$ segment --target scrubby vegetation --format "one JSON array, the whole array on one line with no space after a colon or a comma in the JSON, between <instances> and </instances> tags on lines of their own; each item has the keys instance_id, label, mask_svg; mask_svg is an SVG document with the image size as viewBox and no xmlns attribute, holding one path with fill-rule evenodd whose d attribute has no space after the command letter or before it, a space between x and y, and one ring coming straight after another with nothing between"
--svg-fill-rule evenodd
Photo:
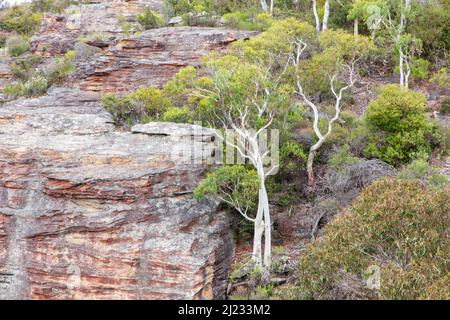
<instances>
[{"instance_id":1,"label":"scrubby vegetation","mask_svg":"<svg viewBox=\"0 0 450 320\"><path fill-rule=\"evenodd\" d=\"M3 89L3 93L10 99L14 99L22 96L29 97L39 96L45 94L50 86L60 84L73 72L75 67L73 61L75 57L75 51L69 51L62 57L57 57L51 60L47 63L37 68L40 58L32 54L19 60L15 61L11 64L11 69L13 74L17 80L7 85Z\"/></svg>"},{"instance_id":2,"label":"scrubby vegetation","mask_svg":"<svg viewBox=\"0 0 450 320\"><path fill-rule=\"evenodd\" d=\"M15 6L0 12L0 46L8 57L13 78L2 90L7 99L44 95L52 85L62 85L74 70L77 59L84 60L101 53L111 39L119 40L148 30L167 26L224 27L232 29L257 31L251 38L234 42L225 50L204 56L198 65L182 68L162 87L142 87L132 92L104 95L101 100L103 106L112 116L116 125L128 129L136 124L157 121L183 123L201 122L203 126L217 129L218 140L222 141L226 131L233 128L239 139L234 143L223 143L221 151L234 150L241 163L231 162L212 167L193 192L199 202L205 197L215 197L221 201L225 209L234 214L238 238L251 246L243 260L235 262L229 282L247 283L248 289L234 298L345 299L450 299L448 270L450 266L448 157L450 153L449 99L450 7L449 1L349 0L335 1L247 0L167 0L161 13L147 7L130 15L116 15L119 28L117 34L95 32L79 36L72 50L62 56L42 57L32 53L30 37L38 30L44 12L62 12L72 1L40 0L28 5ZM287 215L290 229L303 228L300 241L312 241L291 261L272 243L296 244L299 232L284 236L277 232ZM260 146L266 130L278 132L266 140L279 142L276 155Z\"/></svg>"},{"instance_id":3,"label":"scrubby vegetation","mask_svg":"<svg viewBox=\"0 0 450 320\"><path fill-rule=\"evenodd\" d=\"M351 207L347 209L325 228L323 236L310 244L300 260L296 274L297 280L290 290L282 292L282 297L306 299L343 299L347 298L378 299L450 299L449 279L447 272L450 266L448 232L450 224L450 187L438 189L427 187L416 181L389 179L376 182L363 191ZM369 289L365 283L374 276L374 270L379 270L380 286Z\"/></svg>"},{"instance_id":4,"label":"scrubby vegetation","mask_svg":"<svg viewBox=\"0 0 450 320\"><path fill-rule=\"evenodd\" d=\"M425 110L425 97L419 93L408 91L396 85L388 85L380 89L380 94L376 99L369 103L367 110L366 117L367 124L370 128L367 147L364 150L364 154L369 157L376 157L389 163L397 165L403 163L407 163L419 157L428 157L431 153L433 147L439 144L439 138L436 129L426 118L424 114Z\"/></svg>"}]
</instances>

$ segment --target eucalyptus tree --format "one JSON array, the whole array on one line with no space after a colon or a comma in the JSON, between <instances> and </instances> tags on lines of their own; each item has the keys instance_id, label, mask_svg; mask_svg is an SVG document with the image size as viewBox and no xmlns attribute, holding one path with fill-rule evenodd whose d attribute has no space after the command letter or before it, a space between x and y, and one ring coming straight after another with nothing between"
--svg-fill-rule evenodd
<instances>
[{"instance_id":1,"label":"eucalyptus tree","mask_svg":"<svg viewBox=\"0 0 450 320\"><path fill-rule=\"evenodd\" d=\"M295 94L311 109L313 116L313 131L317 140L310 148L307 163L308 186L313 187L315 181L314 177L313 166L316 154L332 133L334 125L339 120L343 105L344 94L353 87L357 79L357 69L359 60L368 53L372 47L371 41L365 37L356 37L342 31L327 30L320 35L320 45L316 52L312 53L311 57L305 56L310 45L307 41L297 37L294 43L295 49L291 55L291 62L294 67L295 83ZM327 91L333 96L334 111L330 118L322 116L327 105L319 100L320 91ZM327 122L324 130L320 125L321 121Z\"/></svg>"}]
</instances>

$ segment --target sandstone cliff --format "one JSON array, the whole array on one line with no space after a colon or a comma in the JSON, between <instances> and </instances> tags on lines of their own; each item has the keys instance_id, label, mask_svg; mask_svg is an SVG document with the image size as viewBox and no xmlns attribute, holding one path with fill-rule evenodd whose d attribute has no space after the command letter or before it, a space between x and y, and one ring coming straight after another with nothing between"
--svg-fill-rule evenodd
<instances>
[{"instance_id":1,"label":"sandstone cliff","mask_svg":"<svg viewBox=\"0 0 450 320\"><path fill-rule=\"evenodd\" d=\"M142 86L160 86L183 66L198 64L201 56L213 50L221 50L237 39L249 37L252 33L210 28L166 28L148 31L132 36L123 36L116 15L121 14L133 23L133 13L148 3L157 9L162 1L92 1L85 5L67 9L63 15L46 15L40 30L31 40L32 51L45 59L71 50L79 37L94 31L105 31L110 35L101 41L87 43L101 49L95 55L77 62L77 70L61 88L51 88L47 95L37 98L12 101L0 106L0 299L78 299L82 298L105 299L208 299L224 297L228 269L233 249L229 227L229 217L218 210L217 203L210 201L196 202L191 195L202 176L212 151L210 132L200 141L204 152L191 158L188 151L192 148L191 126L176 127L172 124L156 124L140 125L127 132L114 128L110 115L100 107L100 93L130 91ZM0 87L11 81L10 58L0 60Z\"/></svg>"}]
</instances>

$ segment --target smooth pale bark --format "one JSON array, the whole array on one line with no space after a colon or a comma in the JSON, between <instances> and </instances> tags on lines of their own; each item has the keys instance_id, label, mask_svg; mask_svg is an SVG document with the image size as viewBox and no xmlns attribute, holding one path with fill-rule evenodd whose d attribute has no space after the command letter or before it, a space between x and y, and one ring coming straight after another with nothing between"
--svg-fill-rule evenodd
<instances>
[{"instance_id":1,"label":"smooth pale bark","mask_svg":"<svg viewBox=\"0 0 450 320\"><path fill-rule=\"evenodd\" d=\"M312 0L312 7L314 16L315 24L315 28L317 32L320 32L320 21L319 16L317 10L317 5L316 0Z\"/></svg>"},{"instance_id":2,"label":"smooth pale bark","mask_svg":"<svg viewBox=\"0 0 450 320\"><path fill-rule=\"evenodd\" d=\"M317 151L323 144L332 132L334 123L339 119L341 111L341 104L343 93L354 85L356 80L355 75L355 68L356 58L352 61L351 65L343 65L343 68L346 68L349 74L349 78L346 86L342 87L337 93L335 89L335 82L338 77L337 73L332 76L330 80L330 87L335 99L335 113L332 119L328 120L328 127L326 133L323 134L319 127L319 110L317 105L305 95L301 82L299 66L300 62L300 57L305 49L307 48L307 44L300 39L297 44L296 53L291 60L294 64L296 79L296 92L310 108L312 110L314 118L313 123L313 129L318 140L314 145L310 147L307 164L308 185L311 189L315 183L313 168L314 159Z\"/></svg>"},{"instance_id":3,"label":"smooth pale bark","mask_svg":"<svg viewBox=\"0 0 450 320\"><path fill-rule=\"evenodd\" d=\"M358 37L359 31L358 32L359 24L358 19L355 19L354 22L354 34L355 38L357 35Z\"/></svg>"},{"instance_id":4,"label":"smooth pale bark","mask_svg":"<svg viewBox=\"0 0 450 320\"><path fill-rule=\"evenodd\" d=\"M269 10L271 17L273 14L274 4L274 0L271 0L270 3L270 10Z\"/></svg>"},{"instance_id":5,"label":"smooth pale bark","mask_svg":"<svg viewBox=\"0 0 450 320\"><path fill-rule=\"evenodd\" d=\"M322 25L322 31L326 30L328 27L328 23L330 11L329 4L329 0L325 0L324 9L324 13Z\"/></svg>"},{"instance_id":6,"label":"smooth pale bark","mask_svg":"<svg viewBox=\"0 0 450 320\"><path fill-rule=\"evenodd\" d=\"M406 26L406 13L410 10L411 4L411 0L405 0L405 6L401 14L400 20L400 24L397 35L396 40L398 45L399 57L399 69L400 77L399 81L401 86L408 88L409 86L410 67L408 59L404 52L402 47L399 43L401 40L401 35L404 30Z\"/></svg>"},{"instance_id":7,"label":"smooth pale bark","mask_svg":"<svg viewBox=\"0 0 450 320\"><path fill-rule=\"evenodd\" d=\"M260 1L261 5L263 11L266 12L268 11L268 6L266 0L262 0Z\"/></svg>"},{"instance_id":8,"label":"smooth pale bark","mask_svg":"<svg viewBox=\"0 0 450 320\"><path fill-rule=\"evenodd\" d=\"M399 67L400 79L399 81L401 86L405 86L405 81L404 66L404 62L402 49L400 46L398 50L399 52Z\"/></svg>"},{"instance_id":9,"label":"smooth pale bark","mask_svg":"<svg viewBox=\"0 0 450 320\"><path fill-rule=\"evenodd\" d=\"M262 242L262 238L264 230L264 224L263 215L264 217L263 207L261 201L258 201L258 208L257 213L254 224L254 231L253 248L252 259L258 267L262 268L262 248L261 246ZM260 188L258 199L261 199L263 195Z\"/></svg>"}]
</instances>

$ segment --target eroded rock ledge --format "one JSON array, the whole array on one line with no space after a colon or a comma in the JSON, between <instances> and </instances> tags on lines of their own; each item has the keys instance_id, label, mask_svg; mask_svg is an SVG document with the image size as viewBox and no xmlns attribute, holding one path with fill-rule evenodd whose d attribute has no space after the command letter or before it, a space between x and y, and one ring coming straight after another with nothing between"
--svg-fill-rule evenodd
<instances>
[{"instance_id":1,"label":"eroded rock ledge","mask_svg":"<svg viewBox=\"0 0 450 320\"><path fill-rule=\"evenodd\" d=\"M149 128L139 127L132 132L121 132L114 129L109 114L103 111L96 95L71 89L54 89L47 96L9 103L0 108L0 299L72 299L81 298L104 299L188 299L221 298L225 293L226 276L232 252L228 216L218 211L217 203L207 200L200 202L194 200L191 193L204 172L205 162L213 147L209 139L202 140L203 152L193 164L186 159L191 146L191 136L187 134L170 137L170 124L150 124ZM189 125L183 125L182 132L189 132ZM147 134L158 133L159 125L163 134Z\"/></svg>"}]
</instances>

